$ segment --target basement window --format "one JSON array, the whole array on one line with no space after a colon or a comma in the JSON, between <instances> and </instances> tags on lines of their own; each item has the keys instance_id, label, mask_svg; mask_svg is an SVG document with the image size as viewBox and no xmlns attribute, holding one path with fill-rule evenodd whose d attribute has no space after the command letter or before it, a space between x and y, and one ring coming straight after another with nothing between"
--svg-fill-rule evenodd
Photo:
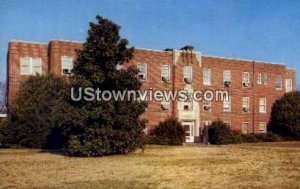
<instances>
[{"instance_id":1,"label":"basement window","mask_svg":"<svg viewBox=\"0 0 300 189\"><path fill-rule=\"evenodd\" d=\"M260 122L259 125L259 132L262 133L266 133L267 129L266 124L266 122Z\"/></svg>"}]
</instances>

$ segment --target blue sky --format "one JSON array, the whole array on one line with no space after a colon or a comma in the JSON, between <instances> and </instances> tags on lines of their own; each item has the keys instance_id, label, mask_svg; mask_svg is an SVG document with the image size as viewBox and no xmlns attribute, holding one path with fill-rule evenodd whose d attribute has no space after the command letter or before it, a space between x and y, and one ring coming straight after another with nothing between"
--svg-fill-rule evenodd
<instances>
[{"instance_id":1,"label":"blue sky","mask_svg":"<svg viewBox=\"0 0 300 189\"><path fill-rule=\"evenodd\" d=\"M94 21L95 16L99 14L114 21L122 27L121 36L127 38L132 46L153 49L178 48L188 44L193 45L197 51L201 51L204 54L255 60L260 60L284 63L300 72L300 0L274 0L270 1L256 0L222 0L207 1L191 0L139 0L114 0L110 1L92 0L27 0L0 0L0 80L4 80L6 76L6 56L8 40L15 39L42 42L47 42L52 39L60 39L84 41L87 35L88 21ZM300 81L300 73L297 73L298 81Z\"/></svg>"}]
</instances>

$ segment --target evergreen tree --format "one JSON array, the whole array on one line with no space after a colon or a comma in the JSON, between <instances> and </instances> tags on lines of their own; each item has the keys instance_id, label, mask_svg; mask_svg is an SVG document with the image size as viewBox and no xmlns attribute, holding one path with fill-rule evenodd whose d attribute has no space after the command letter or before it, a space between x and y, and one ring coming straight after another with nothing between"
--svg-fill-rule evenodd
<instances>
[{"instance_id":1,"label":"evergreen tree","mask_svg":"<svg viewBox=\"0 0 300 189\"><path fill-rule=\"evenodd\" d=\"M140 141L143 130L145 127L145 120L140 120L140 115L145 112L146 103L131 100L129 101L116 101L112 99L109 101L87 101L83 99L77 101L72 101L69 97L68 101L70 108L69 114L70 120L64 123L66 133L69 137L69 141L67 147L67 153L71 156L98 156L130 152L140 145ZM73 75L70 79L70 86L78 92L80 86L83 89L89 87L95 89L99 88L102 91L108 90L110 91L139 90L141 86L140 81L136 78L137 70L132 67L125 69L116 69L121 66L132 58L134 48L127 48L128 40L120 38L119 33L120 27L111 21L100 16L96 16L97 23L90 23L90 27L87 40L84 44L82 50L78 52L78 58L72 71Z\"/></svg>"},{"instance_id":2,"label":"evergreen tree","mask_svg":"<svg viewBox=\"0 0 300 189\"><path fill-rule=\"evenodd\" d=\"M269 130L274 133L278 134L285 137L291 137L295 139L300 139L300 93L299 91L295 91L293 92L287 93L282 97L275 102L272 108L271 117L268 127L268 131Z\"/></svg>"}]
</instances>

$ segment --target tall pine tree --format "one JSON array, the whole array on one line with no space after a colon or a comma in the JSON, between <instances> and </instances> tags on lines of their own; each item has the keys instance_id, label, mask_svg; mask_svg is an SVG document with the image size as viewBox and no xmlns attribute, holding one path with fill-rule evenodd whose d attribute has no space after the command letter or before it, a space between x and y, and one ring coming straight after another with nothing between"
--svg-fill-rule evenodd
<instances>
[{"instance_id":1,"label":"tall pine tree","mask_svg":"<svg viewBox=\"0 0 300 189\"><path fill-rule=\"evenodd\" d=\"M109 101L86 101L83 99L79 101L73 101L69 98L69 114L71 119L64 123L69 140L67 147L67 153L71 156L100 156L112 154L128 153L136 149L140 144L141 137L145 124L145 120L140 119L140 115L145 112L146 102L131 101L116 101L113 99ZM139 90L141 86L140 81L136 78L137 71L133 66L126 69L118 69L116 68L127 62L132 58L134 49L132 48L127 48L128 40L120 38L119 34L120 26L107 19L97 16L97 23L90 23L90 27L87 40L84 44L82 50L78 52L78 58L74 65L73 71L73 75L70 79L70 85L75 89L90 87L94 89L98 88L102 91L108 90L110 91Z\"/></svg>"}]
</instances>

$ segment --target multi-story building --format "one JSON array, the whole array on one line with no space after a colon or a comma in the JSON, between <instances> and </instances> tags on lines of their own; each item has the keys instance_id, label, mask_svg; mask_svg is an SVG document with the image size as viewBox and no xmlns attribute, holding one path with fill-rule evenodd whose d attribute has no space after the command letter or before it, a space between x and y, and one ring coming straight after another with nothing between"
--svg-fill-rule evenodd
<instances>
[{"instance_id":1,"label":"multi-story building","mask_svg":"<svg viewBox=\"0 0 300 189\"><path fill-rule=\"evenodd\" d=\"M182 123L186 130L186 142L198 142L203 134L203 128L208 125L213 121L218 119L222 120L229 125L232 129L237 130L243 133L261 133L266 132L267 124L269 120L272 106L274 102L286 92L294 90L296 85L296 75L295 70L286 68L286 65L258 61L219 57L203 55L199 52L193 51L192 46L187 46L179 50L174 49L158 50L142 49L136 48L134 52L134 56L127 65L135 65L139 70L138 76L143 83L143 89L162 90L187 90L190 94L195 91L216 90L223 90L229 92L229 100L225 101L197 101L193 99L185 101L150 101L143 117L148 119L148 128L150 129L161 121L172 115L177 117ZM20 41L10 41L8 49L7 60L8 104L8 109L13 104L21 84L29 76L37 73L42 74L53 73L67 78L73 66L73 62L76 57L76 49L82 49L82 43L69 41L57 40L52 40L49 44L45 43L28 42Z\"/></svg>"}]
</instances>

